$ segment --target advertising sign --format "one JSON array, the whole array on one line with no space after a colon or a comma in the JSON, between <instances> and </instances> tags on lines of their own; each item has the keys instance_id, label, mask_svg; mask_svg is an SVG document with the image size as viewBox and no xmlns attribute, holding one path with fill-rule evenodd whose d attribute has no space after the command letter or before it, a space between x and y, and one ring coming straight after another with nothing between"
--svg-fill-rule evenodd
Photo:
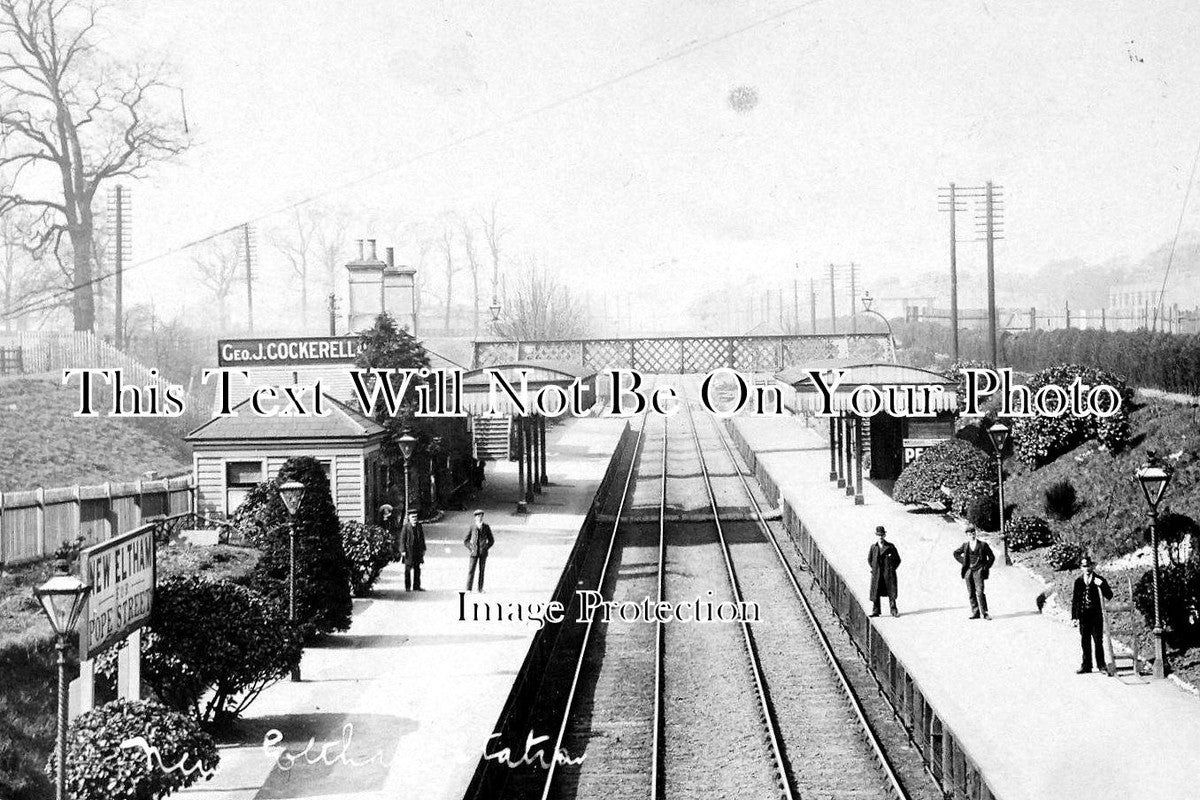
<instances>
[{"instance_id":1,"label":"advertising sign","mask_svg":"<svg viewBox=\"0 0 1200 800\"><path fill-rule=\"evenodd\" d=\"M80 555L81 579L92 587L80 629L80 659L92 658L104 649L145 624L150 615L156 578L154 528L147 525L86 549Z\"/></svg>"},{"instance_id":2,"label":"advertising sign","mask_svg":"<svg viewBox=\"0 0 1200 800\"><path fill-rule=\"evenodd\" d=\"M946 438L905 438L902 443L903 445L903 466L906 467L926 450L935 445L946 440Z\"/></svg>"},{"instance_id":3,"label":"advertising sign","mask_svg":"<svg viewBox=\"0 0 1200 800\"><path fill-rule=\"evenodd\" d=\"M278 338L256 339L231 339L218 341L218 364L222 367L321 364L352 364L358 355L359 341L356 336L339 337Z\"/></svg>"}]
</instances>

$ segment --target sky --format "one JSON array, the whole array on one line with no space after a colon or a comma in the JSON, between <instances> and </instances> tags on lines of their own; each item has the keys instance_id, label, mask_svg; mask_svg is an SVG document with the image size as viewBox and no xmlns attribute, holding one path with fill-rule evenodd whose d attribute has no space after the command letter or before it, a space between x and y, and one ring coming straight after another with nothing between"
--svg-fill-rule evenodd
<instances>
[{"instance_id":1,"label":"sky","mask_svg":"<svg viewBox=\"0 0 1200 800\"><path fill-rule=\"evenodd\" d=\"M857 262L866 287L947 264L947 219L937 208L938 186L994 181L1005 188L1004 238L997 248L998 281L1012 285L1047 262L1071 258L1100 262L1124 253L1139 257L1174 236L1200 135L1200 4L1179 1L927 2L667 0L628 2L472 2L139 0L112 8L103 46L126 57L167 56L182 87L195 142L187 155L134 185L135 261L154 258L126 278L131 299L153 298L161 314L197 305L196 293L178 291L194 274L186 254L157 256L195 238L250 218L264 231L286 222L276 210L308 197L356 211L351 238L376 236L405 262L417 261L415 240L399 232L450 210L473 218L496 203L510 254L534 253L585 292L626 296L647 329L672 327L689 298L714 288L770 287L817 274L830 262ZM289 314L290 289L276 255L262 239L264 314ZM982 264L982 244L959 247L965 270ZM1184 213L1184 227L1200 224L1194 201Z\"/></svg>"}]
</instances>

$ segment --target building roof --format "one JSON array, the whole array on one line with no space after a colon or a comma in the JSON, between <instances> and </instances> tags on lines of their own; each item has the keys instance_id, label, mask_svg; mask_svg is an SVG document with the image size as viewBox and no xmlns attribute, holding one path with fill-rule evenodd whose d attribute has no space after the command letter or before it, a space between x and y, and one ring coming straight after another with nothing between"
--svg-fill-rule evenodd
<instances>
[{"instance_id":1,"label":"building roof","mask_svg":"<svg viewBox=\"0 0 1200 800\"><path fill-rule=\"evenodd\" d=\"M386 432L384 428L344 403L324 393L324 401L328 414L324 416L298 416L293 413L285 413L286 408L275 416L260 416L252 411L249 397L232 409L238 416L215 417L188 434L184 439L191 442L234 441L335 440L356 440L367 441L384 436Z\"/></svg>"},{"instance_id":2,"label":"building roof","mask_svg":"<svg viewBox=\"0 0 1200 800\"><path fill-rule=\"evenodd\" d=\"M775 380L791 385L799 391L818 391L809 379L809 371L818 370L822 373L831 373L836 370L846 370L838 389L852 389L863 384L884 385L939 385L947 387L957 387L957 379L947 377L943 374L920 368L890 363L850 358L820 360L788 368L775 374Z\"/></svg>"},{"instance_id":3,"label":"building roof","mask_svg":"<svg viewBox=\"0 0 1200 800\"><path fill-rule=\"evenodd\" d=\"M542 359L526 359L518 361L504 362L463 372L463 383L466 388L489 384L489 371L498 371L510 380L518 379L517 370L527 369L530 382L549 382L569 384L578 378L587 379L597 375L597 370L571 362Z\"/></svg>"}]
</instances>

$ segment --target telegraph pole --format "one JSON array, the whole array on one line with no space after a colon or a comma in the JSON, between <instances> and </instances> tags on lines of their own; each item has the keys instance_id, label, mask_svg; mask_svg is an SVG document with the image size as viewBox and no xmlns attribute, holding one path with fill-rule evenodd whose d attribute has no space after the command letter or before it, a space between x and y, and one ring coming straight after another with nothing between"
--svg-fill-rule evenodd
<instances>
[{"instance_id":1,"label":"telegraph pole","mask_svg":"<svg viewBox=\"0 0 1200 800\"><path fill-rule=\"evenodd\" d=\"M114 261L114 333L113 337L114 347L124 348L123 274L125 263L131 252L131 245L128 233L129 193L119 183L114 188L109 200L109 210L114 216L115 240L113 249Z\"/></svg>"},{"instance_id":2,"label":"telegraph pole","mask_svg":"<svg viewBox=\"0 0 1200 800\"><path fill-rule=\"evenodd\" d=\"M951 355L951 363L957 363L960 359L958 297L958 284L956 260L956 215L958 211L966 209L961 208L955 183L951 182L947 187L940 190L942 193L939 198L939 210L949 212L950 230L950 321L952 350Z\"/></svg>"},{"instance_id":3,"label":"telegraph pole","mask_svg":"<svg viewBox=\"0 0 1200 800\"><path fill-rule=\"evenodd\" d=\"M796 274L794 274L793 283L793 334L799 334L800 328L799 318L798 279L799 264L797 262L796 267Z\"/></svg>"},{"instance_id":4,"label":"telegraph pole","mask_svg":"<svg viewBox=\"0 0 1200 800\"><path fill-rule=\"evenodd\" d=\"M336 336L338 300L335 293L332 292L328 295L327 302L329 325L329 334L331 337Z\"/></svg>"},{"instance_id":5,"label":"telegraph pole","mask_svg":"<svg viewBox=\"0 0 1200 800\"><path fill-rule=\"evenodd\" d=\"M857 305L857 298L856 294L857 284L857 267L852 261L849 265L850 281L850 287L849 308L852 333L857 333L857 315L856 311Z\"/></svg>"},{"instance_id":6,"label":"telegraph pole","mask_svg":"<svg viewBox=\"0 0 1200 800\"><path fill-rule=\"evenodd\" d=\"M984 203L984 211L982 223L987 258L987 290L990 358L993 367L999 367L998 344L998 315L996 303L995 285L994 243L997 238L1001 238L999 229L1002 225L1002 217L997 213L1002 211L1001 188L989 181L985 184Z\"/></svg>"},{"instance_id":7,"label":"telegraph pole","mask_svg":"<svg viewBox=\"0 0 1200 800\"><path fill-rule=\"evenodd\" d=\"M831 322L831 333L837 333L836 316L835 276L835 265L831 264L829 266L830 294Z\"/></svg>"},{"instance_id":8,"label":"telegraph pole","mask_svg":"<svg viewBox=\"0 0 1200 800\"><path fill-rule=\"evenodd\" d=\"M815 283L815 278L810 278L810 314L811 334L817 334L817 303Z\"/></svg>"},{"instance_id":9,"label":"telegraph pole","mask_svg":"<svg viewBox=\"0 0 1200 800\"><path fill-rule=\"evenodd\" d=\"M245 272L247 296L247 312L248 330L252 334L254 330L253 319L252 294L252 289L253 275L252 270L251 227L249 223L243 223Z\"/></svg>"}]
</instances>

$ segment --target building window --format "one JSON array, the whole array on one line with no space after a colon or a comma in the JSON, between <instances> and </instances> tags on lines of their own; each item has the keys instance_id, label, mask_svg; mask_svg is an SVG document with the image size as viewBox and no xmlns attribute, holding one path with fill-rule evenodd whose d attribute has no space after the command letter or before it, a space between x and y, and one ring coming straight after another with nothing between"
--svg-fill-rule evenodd
<instances>
[{"instance_id":1,"label":"building window","mask_svg":"<svg viewBox=\"0 0 1200 800\"><path fill-rule=\"evenodd\" d=\"M264 479L264 464L260 461L232 461L226 463L225 469L226 489L226 514L232 514L245 499L251 489L258 485Z\"/></svg>"}]
</instances>

